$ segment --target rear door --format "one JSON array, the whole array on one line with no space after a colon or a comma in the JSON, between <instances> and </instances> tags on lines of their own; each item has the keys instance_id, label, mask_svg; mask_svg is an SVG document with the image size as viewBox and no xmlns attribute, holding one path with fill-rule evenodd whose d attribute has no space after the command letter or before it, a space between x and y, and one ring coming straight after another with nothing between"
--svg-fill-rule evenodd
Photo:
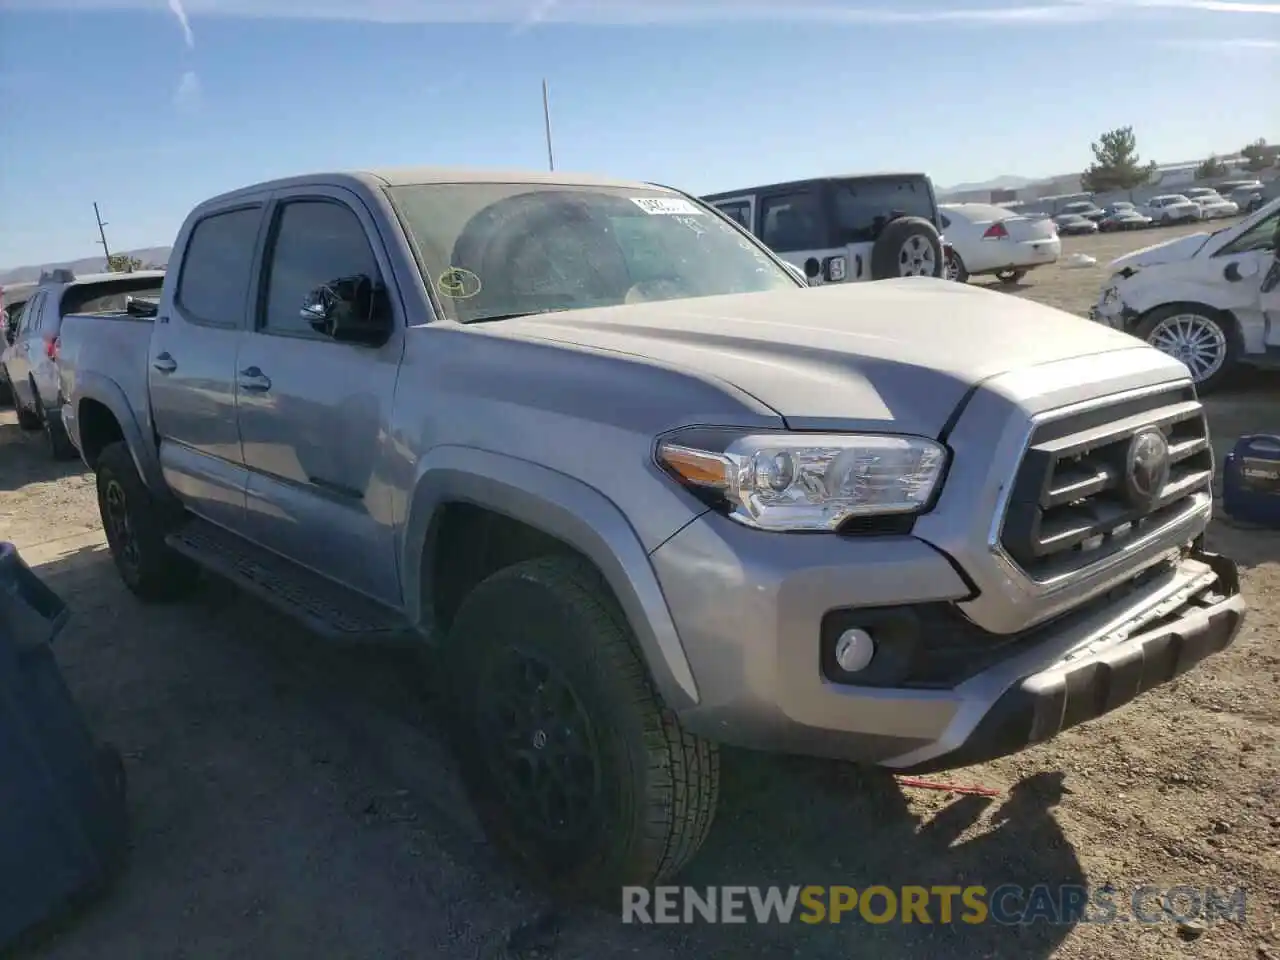
<instances>
[{"instance_id":1,"label":"rear door","mask_svg":"<svg viewBox=\"0 0 1280 960\"><path fill-rule=\"evenodd\" d=\"M843 260L846 252L834 239L823 187L820 181L797 186L761 191L758 197L759 211L758 238L784 260L802 269L812 284L859 279Z\"/></svg>"},{"instance_id":2,"label":"rear door","mask_svg":"<svg viewBox=\"0 0 1280 960\"><path fill-rule=\"evenodd\" d=\"M155 321L148 362L152 417L160 442L160 463L167 483L194 513L238 533L244 523L246 475L235 416L236 356L249 311L251 280L257 260L265 204L248 202L199 215L179 238L174 250L181 251L177 275Z\"/></svg>"}]
</instances>

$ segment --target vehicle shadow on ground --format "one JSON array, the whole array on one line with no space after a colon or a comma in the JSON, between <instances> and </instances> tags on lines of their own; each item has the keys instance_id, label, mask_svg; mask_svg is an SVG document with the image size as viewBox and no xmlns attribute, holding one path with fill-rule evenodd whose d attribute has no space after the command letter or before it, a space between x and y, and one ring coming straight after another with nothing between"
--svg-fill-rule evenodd
<instances>
[{"instance_id":1,"label":"vehicle shadow on ground","mask_svg":"<svg viewBox=\"0 0 1280 960\"><path fill-rule=\"evenodd\" d=\"M22 431L12 418L0 423L0 456L4 461L4 470L0 472L0 493L15 491L30 483L52 482L84 472L86 468L78 458L69 460L54 460L50 452L46 438L41 431Z\"/></svg>"},{"instance_id":2,"label":"vehicle shadow on ground","mask_svg":"<svg viewBox=\"0 0 1280 960\"><path fill-rule=\"evenodd\" d=\"M1003 800L961 795L930 815L914 815L901 788L887 772L827 761L765 756L735 751L727 754L721 812L711 839L680 882L696 886L715 885L846 885L861 892L876 885L900 894L903 887L982 886L989 892L1009 883L1029 890L1036 885L1084 885L1083 868L1051 812L1064 793L1060 773L1040 773L1015 785ZM902 923L900 911L890 922L873 923L853 913L838 923L696 927L682 932L703 956L899 957L1016 955L1028 959L1050 956L1073 927L1068 923L1013 926L963 920L964 908L957 894L950 923L943 922L938 898L931 898L926 922ZM884 911L884 899L876 899L876 911Z\"/></svg>"},{"instance_id":3,"label":"vehicle shadow on ground","mask_svg":"<svg viewBox=\"0 0 1280 960\"><path fill-rule=\"evenodd\" d=\"M290 917L282 907L254 919L193 920L178 930L164 919L192 903L233 901L246 876L287 886L297 916L374 917L377 929L353 956L392 956L411 933L429 943L445 917L501 949L475 956L601 960L697 956L706 960L803 956L806 960L1013 955L1030 960L1050 956L1072 927L1042 923L1020 927L962 922L960 902L950 925L931 907L930 923L870 923L848 915L840 924L623 925L618 912L552 908L502 864L479 832L446 745L439 707L440 676L423 670L424 658L401 651L338 648L314 639L222 581L211 580L182 604L141 608L121 586L105 549L83 548L36 570L72 607L73 620L54 647L93 726L122 747L129 769L135 855L113 894L58 936L58 957L110 955L142 932L161 951L177 936L198 957L212 943L249 948L270 932L287 933ZM1040 775L1017 784L1003 801L963 796L937 808L938 794L926 798L933 813L916 813L892 776L850 765L726 750L720 815L703 853L678 881L696 887L841 885L853 887L1052 885L1084 883L1081 865L1050 812L1062 791L1056 774ZM317 875L310 865L319 836L361 868L346 877ZM330 809L310 807L319 783L345 797L337 824ZM425 900L388 893L424 871L433 878ZM287 831L278 818L257 820L261 810L290 811ZM210 769L225 769L230 780L209 781ZM370 893L349 901L352 884ZM206 864L194 875L185 864Z\"/></svg>"}]
</instances>

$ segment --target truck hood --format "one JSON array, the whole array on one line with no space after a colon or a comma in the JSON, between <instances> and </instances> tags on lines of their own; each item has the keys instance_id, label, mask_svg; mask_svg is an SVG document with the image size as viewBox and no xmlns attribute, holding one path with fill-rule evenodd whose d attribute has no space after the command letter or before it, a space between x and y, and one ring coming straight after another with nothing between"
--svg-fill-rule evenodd
<instances>
[{"instance_id":1,"label":"truck hood","mask_svg":"<svg viewBox=\"0 0 1280 960\"><path fill-rule=\"evenodd\" d=\"M1118 272L1126 268L1137 269L1160 264L1179 262L1191 259L1203 246L1210 236L1208 231L1185 236L1143 248L1111 261L1110 268L1112 272Z\"/></svg>"},{"instance_id":2,"label":"truck hood","mask_svg":"<svg viewBox=\"0 0 1280 960\"><path fill-rule=\"evenodd\" d=\"M1140 347L1132 337L1067 313L1007 295L933 278L910 278L753 294L677 300L545 314L497 322L485 327L485 333L631 355L733 385L779 413L794 428L886 429L936 437L971 386L1006 371L1082 356Z\"/></svg>"}]
</instances>

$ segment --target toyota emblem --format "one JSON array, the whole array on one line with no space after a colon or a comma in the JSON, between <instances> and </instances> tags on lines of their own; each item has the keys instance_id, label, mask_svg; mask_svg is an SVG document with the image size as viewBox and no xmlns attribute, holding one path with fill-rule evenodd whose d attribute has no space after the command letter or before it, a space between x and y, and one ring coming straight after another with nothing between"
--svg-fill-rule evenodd
<instances>
[{"instance_id":1,"label":"toyota emblem","mask_svg":"<svg viewBox=\"0 0 1280 960\"><path fill-rule=\"evenodd\" d=\"M1150 508L1159 497L1169 479L1171 467L1169 445L1162 431L1155 427L1146 427L1135 433L1130 442L1127 456L1125 478L1125 496L1136 507Z\"/></svg>"}]
</instances>

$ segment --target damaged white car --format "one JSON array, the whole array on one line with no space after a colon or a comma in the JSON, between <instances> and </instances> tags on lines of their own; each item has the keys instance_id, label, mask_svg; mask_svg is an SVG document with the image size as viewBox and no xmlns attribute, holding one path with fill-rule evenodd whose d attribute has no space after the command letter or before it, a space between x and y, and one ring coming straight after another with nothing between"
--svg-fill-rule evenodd
<instances>
[{"instance_id":1,"label":"damaged white car","mask_svg":"<svg viewBox=\"0 0 1280 960\"><path fill-rule=\"evenodd\" d=\"M1220 385L1238 364L1280 368L1280 266L1277 243L1280 226L1280 201L1273 201L1237 224L1212 232L1196 233L1142 249L1113 261L1098 302L1091 310L1089 318L1130 333L1182 361L1189 369L1201 394Z\"/></svg>"}]
</instances>

